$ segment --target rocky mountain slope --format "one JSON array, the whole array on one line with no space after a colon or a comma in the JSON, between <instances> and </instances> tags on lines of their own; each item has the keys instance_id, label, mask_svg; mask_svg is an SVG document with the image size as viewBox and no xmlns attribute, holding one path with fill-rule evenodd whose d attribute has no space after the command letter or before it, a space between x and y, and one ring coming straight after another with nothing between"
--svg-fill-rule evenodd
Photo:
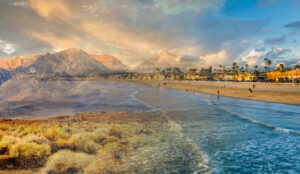
<instances>
[{"instance_id":1,"label":"rocky mountain slope","mask_svg":"<svg viewBox=\"0 0 300 174\"><path fill-rule=\"evenodd\" d=\"M0 68L5 69L11 71L19 67L25 67L29 65L34 62L37 58L38 57L30 58L26 58L22 56L18 56L12 59L2 60L0 60Z\"/></svg>"},{"instance_id":2,"label":"rocky mountain slope","mask_svg":"<svg viewBox=\"0 0 300 174\"><path fill-rule=\"evenodd\" d=\"M67 74L73 76L79 75L98 74L108 72L110 72L109 68L108 68L103 64L95 59L87 53L80 49L73 48L56 53L39 56L37 60L27 67L20 72L19 73L34 75L40 75L49 76L57 74Z\"/></svg>"},{"instance_id":3,"label":"rocky mountain slope","mask_svg":"<svg viewBox=\"0 0 300 174\"><path fill-rule=\"evenodd\" d=\"M11 74L10 71L9 71L5 69L0 68L0 85L5 82L11 78Z\"/></svg>"}]
</instances>

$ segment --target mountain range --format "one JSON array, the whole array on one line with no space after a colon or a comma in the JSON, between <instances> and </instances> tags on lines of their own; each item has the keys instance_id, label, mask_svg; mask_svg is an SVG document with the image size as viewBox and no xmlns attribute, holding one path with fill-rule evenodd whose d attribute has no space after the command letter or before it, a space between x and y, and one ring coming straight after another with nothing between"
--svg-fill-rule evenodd
<instances>
[{"instance_id":1,"label":"mountain range","mask_svg":"<svg viewBox=\"0 0 300 174\"><path fill-rule=\"evenodd\" d=\"M16 77L17 78L31 76L42 78L47 77L56 77L56 76L72 78L72 76L81 76L114 72L119 72L128 71L129 68L116 58L112 56L108 55L91 55L87 53L80 49L74 48L73 48L51 54L49 53L44 55L34 56L34 58L28 59L24 57L17 57L10 60L2 60L0 63L0 84L1 84L9 79Z\"/></svg>"},{"instance_id":2,"label":"mountain range","mask_svg":"<svg viewBox=\"0 0 300 174\"><path fill-rule=\"evenodd\" d=\"M31 67L31 72L37 70L37 72L41 73L41 68L42 67L38 68L39 66L43 66L43 73L53 73L49 71L51 64L57 68L58 64L60 64L59 67L64 68L68 71L73 68L74 70L78 68L83 67L87 63L95 63L95 65L100 67L101 69L99 73L103 72L102 70L109 71L107 70L118 71L128 71L130 68L122 63L120 60L113 56L107 54L97 55L91 55L87 53L80 49L75 48L71 48L57 53L35 56L32 58L26 58L22 56L18 56L11 59L4 60L0 60L0 69L4 69L8 71L13 71L17 69L26 69L27 65ZM96 62L91 59L96 59L98 62ZM98 65L100 61L102 65ZM59 70L56 71L59 72Z\"/></svg>"},{"instance_id":3,"label":"mountain range","mask_svg":"<svg viewBox=\"0 0 300 174\"><path fill-rule=\"evenodd\" d=\"M65 73L73 76L76 75L81 75L96 74L108 72L110 71L104 64L98 61L88 54L82 50L73 48L56 53L52 54L48 54L38 57L38 59L28 66L22 70L22 73L28 74L51 75Z\"/></svg>"},{"instance_id":4,"label":"mountain range","mask_svg":"<svg viewBox=\"0 0 300 174\"><path fill-rule=\"evenodd\" d=\"M123 72L130 71L130 68L122 63L122 62L115 57L107 54L97 55L89 54L84 51L80 49L73 48L51 54L49 53L44 55L34 56L35 57L30 59L23 57L19 56L14 58L10 60L0 60L0 84L12 77L17 76L21 77L25 75L31 75L40 77L62 75L75 76L106 73L117 72ZM156 67L162 70L168 68L172 68L176 67L181 68L188 68L192 67L200 60L190 56L184 56L173 54L167 51L163 51L152 56L145 60L138 66L131 71L142 72L156 71Z\"/></svg>"},{"instance_id":5,"label":"mountain range","mask_svg":"<svg viewBox=\"0 0 300 174\"><path fill-rule=\"evenodd\" d=\"M35 61L36 59L37 61L37 56L36 56L32 58L26 58L22 56L18 56L12 59L4 60L0 60L0 68L5 69L9 71L11 71L19 67L24 67L29 65Z\"/></svg>"}]
</instances>

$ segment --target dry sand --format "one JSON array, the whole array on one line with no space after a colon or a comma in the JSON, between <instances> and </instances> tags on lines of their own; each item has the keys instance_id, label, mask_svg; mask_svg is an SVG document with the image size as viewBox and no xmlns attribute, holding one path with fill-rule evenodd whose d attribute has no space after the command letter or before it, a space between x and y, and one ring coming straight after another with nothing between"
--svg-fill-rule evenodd
<instances>
[{"instance_id":1,"label":"dry sand","mask_svg":"<svg viewBox=\"0 0 300 174\"><path fill-rule=\"evenodd\" d=\"M220 96L226 96L230 97L246 99L262 101L280 103L298 105L300 105L300 85L286 84L257 83L247 82L220 82L198 81L153 81L141 80L139 81L135 80L130 81L144 84L164 87L182 90L185 90L199 92L217 95L217 91L220 90ZM252 88L253 93L249 93L249 88ZM253 83L256 86L253 89Z\"/></svg>"}]
</instances>

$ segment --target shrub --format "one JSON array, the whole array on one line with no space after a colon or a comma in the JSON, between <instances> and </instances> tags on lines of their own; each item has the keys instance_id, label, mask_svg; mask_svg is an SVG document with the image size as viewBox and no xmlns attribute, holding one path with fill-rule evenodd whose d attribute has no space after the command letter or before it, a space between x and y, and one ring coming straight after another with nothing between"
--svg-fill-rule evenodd
<instances>
[{"instance_id":1,"label":"shrub","mask_svg":"<svg viewBox=\"0 0 300 174\"><path fill-rule=\"evenodd\" d=\"M52 141L57 140L63 138L67 138L69 137L69 133L68 133L64 130L61 128L54 126L53 126L47 130L45 137L46 137L50 140Z\"/></svg>"},{"instance_id":2,"label":"shrub","mask_svg":"<svg viewBox=\"0 0 300 174\"><path fill-rule=\"evenodd\" d=\"M82 134L76 134L72 135L72 136L69 141L68 144L70 148L76 151L80 151L85 152L89 154L93 154L97 152L100 147L88 134L80 133Z\"/></svg>"},{"instance_id":3,"label":"shrub","mask_svg":"<svg viewBox=\"0 0 300 174\"><path fill-rule=\"evenodd\" d=\"M35 157L39 158L44 157L50 154L51 150L50 146L47 144L37 144L33 142L18 142L11 147L10 151L10 155L14 157L27 157L25 158L31 157Z\"/></svg>"},{"instance_id":4,"label":"shrub","mask_svg":"<svg viewBox=\"0 0 300 174\"><path fill-rule=\"evenodd\" d=\"M17 138L16 138L12 136L3 136L3 137L0 142L0 155L9 154L9 152L13 144L15 144L17 142Z\"/></svg>"},{"instance_id":5,"label":"shrub","mask_svg":"<svg viewBox=\"0 0 300 174\"><path fill-rule=\"evenodd\" d=\"M85 168L89 165L92 160L93 156L83 153L70 151L68 150L62 150L50 156L46 165L46 172L49 174L59 174L78 173L83 173Z\"/></svg>"},{"instance_id":6,"label":"shrub","mask_svg":"<svg viewBox=\"0 0 300 174\"><path fill-rule=\"evenodd\" d=\"M106 139L104 138L108 136L108 132L107 129L101 128L99 128L95 130L91 133L91 138L96 142L100 144Z\"/></svg>"},{"instance_id":7,"label":"shrub","mask_svg":"<svg viewBox=\"0 0 300 174\"><path fill-rule=\"evenodd\" d=\"M38 135L32 134L30 134L22 138L24 142L34 142L38 144L48 144L50 143L48 139L46 137Z\"/></svg>"},{"instance_id":8,"label":"shrub","mask_svg":"<svg viewBox=\"0 0 300 174\"><path fill-rule=\"evenodd\" d=\"M111 173L110 170L110 164L109 166L108 161L104 161L103 159L97 159L93 161L92 164L89 165L84 171L84 173L91 174L102 174Z\"/></svg>"},{"instance_id":9,"label":"shrub","mask_svg":"<svg viewBox=\"0 0 300 174\"><path fill-rule=\"evenodd\" d=\"M5 135L3 131L0 130L0 142L1 140L4 136Z\"/></svg>"},{"instance_id":10,"label":"shrub","mask_svg":"<svg viewBox=\"0 0 300 174\"><path fill-rule=\"evenodd\" d=\"M109 137L105 137L104 141L102 143L103 145L111 143L118 141L118 138L114 136L107 136Z\"/></svg>"},{"instance_id":11,"label":"shrub","mask_svg":"<svg viewBox=\"0 0 300 174\"><path fill-rule=\"evenodd\" d=\"M122 138L122 134L120 130L120 128L113 126L113 127L109 129L109 134L110 136L114 136L120 139Z\"/></svg>"}]
</instances>

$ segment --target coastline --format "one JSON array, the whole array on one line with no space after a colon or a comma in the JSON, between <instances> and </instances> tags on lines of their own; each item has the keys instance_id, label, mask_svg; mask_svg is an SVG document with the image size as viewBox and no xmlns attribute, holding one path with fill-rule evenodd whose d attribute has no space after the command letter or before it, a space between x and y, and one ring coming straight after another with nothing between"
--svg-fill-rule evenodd
<instances>
[{"instance_id":1,"label":"coastline","mask_svg":"<svg viewBox=\"0 0 300 174\"><path fill-rule=\"evenodd\" d=\"M175 89L180 90L191 91L210 94L217 95L217 91L220 90L220 96L224 96L229 97L244 99L261 101L266 102L295 105L300 105L300 87L298 86L294 87L283 84L278 85L261 83L254 83L255 87L253 90L253 83L233 82L226 82L194 81L161 81L139 80L113 80L116 81L120 81L138 83L148 85L157 86ZM249 87L254 91L251 95L249 92Z\"/></svg>"}]
</instances>

